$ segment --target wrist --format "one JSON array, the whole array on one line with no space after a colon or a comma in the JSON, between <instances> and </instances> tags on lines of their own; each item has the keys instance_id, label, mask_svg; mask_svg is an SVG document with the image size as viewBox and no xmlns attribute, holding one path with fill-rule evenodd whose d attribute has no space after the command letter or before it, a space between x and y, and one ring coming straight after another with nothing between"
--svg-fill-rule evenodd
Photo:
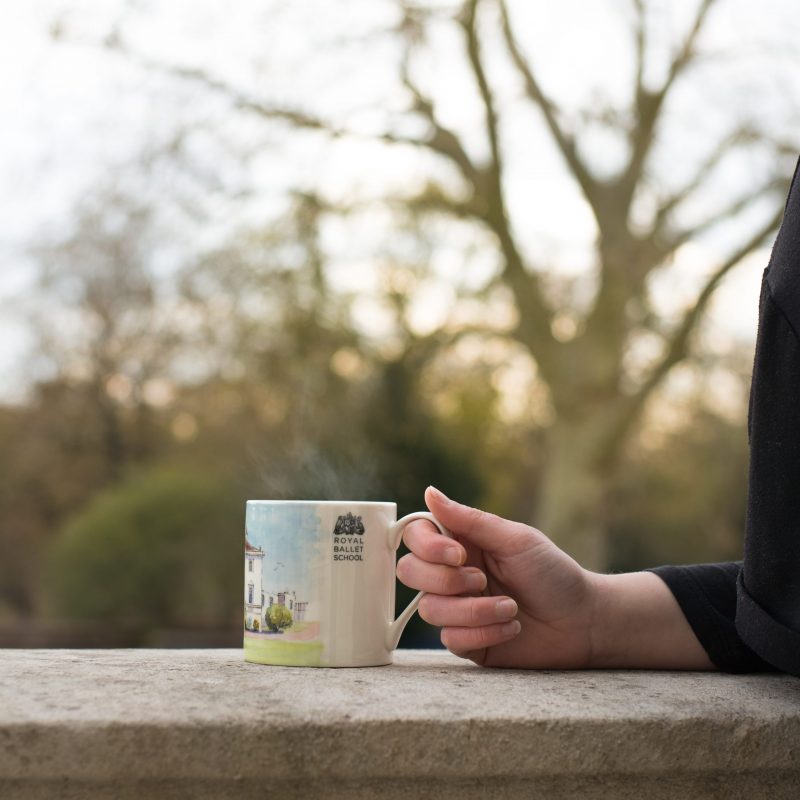
<instances>
[{"instance_id":1,"label":"wrist","mask_svg":"<svg viewBox=\"0 0 800 800\"><path fill-rule=\"evenodd\" d=\"M590 645L589 660L589 668L595 669L609 667L620 658L625 643L619 635L618 613L615 607L619 605L617 586L609 579L613 576L588 572L587 581L591 589L592 606L589 641Z\"/></svg>"},{"instance_id":2,"label":"wrist","mask_svg":"<svg viewBox=\"0 0 800 800\"><path fill-rule=\"evenodd\" d=\"M591 588L592 606L590 637L590 668L715 669L714 665L692 630L671 591L657 575L648 571L613 575L589 573L587 579Z\"/></svg>"}]
</instances>

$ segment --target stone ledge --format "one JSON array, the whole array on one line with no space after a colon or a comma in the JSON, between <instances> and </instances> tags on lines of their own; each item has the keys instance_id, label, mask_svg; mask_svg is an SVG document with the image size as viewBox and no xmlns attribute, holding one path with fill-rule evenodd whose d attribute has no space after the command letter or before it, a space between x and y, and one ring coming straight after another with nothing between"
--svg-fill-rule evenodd
<instances>
[{"instance_id":1,"label":"stone ledge","mask_svg":"<svg viewBox=\"0 0 800 800\"><path fill-rule=\"evenodd\" d=\"M0 797L124 798L327 797L501 797L662 798L800 798L800 680L785 676L662 672L537 672L482 669L440 651L397 651L395 666L376 668L327 670L261 666L243 662L241 650L6 651L0 657Z\"/></svg>"}]
</instances>

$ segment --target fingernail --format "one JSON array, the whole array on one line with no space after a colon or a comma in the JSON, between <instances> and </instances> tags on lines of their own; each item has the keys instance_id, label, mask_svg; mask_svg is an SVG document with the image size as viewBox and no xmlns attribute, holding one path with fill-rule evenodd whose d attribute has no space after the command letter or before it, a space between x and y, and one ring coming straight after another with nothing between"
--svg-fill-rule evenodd
<instances>
[{"instance_id":1,"label":"fingernail","mask_svg":"<svg viewBox=\"0 0 800 800\"><path fill-rule=\"evenodd\" d=\"M450 499L439 490L435 487L431 485L427 488L431 491L433 497L443 504L450 503Z\"/></svg>"},{"instance_id":2,"label":"fingernail","mask_svg":"<svg viewBox=\"0 0 800 800\"><path fill-rule=\"evenodd\" d=\"M509 637L516 636L520 632L521 628L521 623L517 620L513 620L501 626L501 635Z\"/></svg>"},{"instance_id":3,"label":"fingernail","mask_svg":"<svg viewBox=\"0 0 800 800\"><path fill-rule=\"evenodd\" d=\"M474 572L468 572L465 576L465 582L467 591L481 591L487 586L487 580L485 575L481 571L476 569Z\"/></svg>"},{"instance_id":4,"label":"fingernail","mask_svg":"<svg viewBox=\"0 0 800 800\"><path fill-rule=\"evenodd\" d=\"M456 566L460 566L463 562L464 558L464 552L462 548L454 546L452 546L445 549L444 554L444 559L446 563Z\"/></svg>"},{"instance_id":5,"label":"fingernail","mask_svg":"<svg viewBox=\"0 0 800 800\"><path fill-rule=\"evenodd\" d=\"M510 598L506 598L499 600L496 604L496 614L498 618L507 618L512 617L517 613L518 607L516 602Z\"/></svg>"}]
</instances>

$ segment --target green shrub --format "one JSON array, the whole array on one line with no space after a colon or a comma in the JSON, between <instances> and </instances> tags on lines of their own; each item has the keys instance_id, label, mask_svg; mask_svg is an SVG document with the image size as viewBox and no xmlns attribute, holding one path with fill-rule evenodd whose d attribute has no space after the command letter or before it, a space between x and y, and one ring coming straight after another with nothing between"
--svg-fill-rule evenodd
<instances>
[{"instance_id":1,"label":"green shrub","mask_svg":"<svg viewBox=\"0 0 800 800\"><path fill-rule=\"evenodd\" d=\"M293 619L292 613L284 606L275 604L269 608L265 615L265 620L268 627L272 632L280 632L292 625Z\"/></svg>"},{"instance_id":2,"label":"green shrub","mask_svg":"<svg viewBox=\"0 0 800 800\"><path fill-rule=\"evenodd\" d=\"M138 625L143 627L216 626L235 625L241 612L243 556L243 500L216 476L160 468L131 478L101 494L57 536L46 566L49 605L55 616Z\"/></svg>"}]
</instances>

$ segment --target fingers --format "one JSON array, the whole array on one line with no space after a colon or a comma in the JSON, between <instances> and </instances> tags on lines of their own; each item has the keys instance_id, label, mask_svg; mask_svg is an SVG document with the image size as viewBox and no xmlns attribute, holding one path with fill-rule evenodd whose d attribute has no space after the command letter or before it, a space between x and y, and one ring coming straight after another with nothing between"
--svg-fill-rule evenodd
<instances>
[{"instance_id":1,"label":"fingers","mask_svg":"<svg viewBox=\"0 0 800 800\"><path fill-rule=\"evenodd\" d=\"M408 548L421 559L428 562L456 566L464 565L466 558L466 552L463 546L448 537L442 536L433 524L426 520L415 520L408 524L403 533L403 539Z\"/></svg>"},{"instance_id":2,"label":"fingers","mask_svg":"<svg viewBox=\"0 0 800 800\"><path fill-rule=\"evenodd\" d=\"M526 549L539 537L546 540L543 534L524 524L511 521L478 509L463 505L450 499L430 485L425 491L425 500L429 509L445 527L484 550L500 555L513 555Z\"/></svg>"},{"instance_id":3,"label":"fingers","mask_svg":"<svg viewBox=\"0 0 800 800\"><path fill-rule=\"evenodd\" d=\"M430 624L440 627L476 627L490 625L510 621L518 612L517 604L511 597L451 597L431 594L427 594L422 597L418 610L421 617Z\"/></svg>"},{"instance_id":4,"label":"fingers","mask_svg":"<svg viewBox=\"0 0 800 800\"><path fill-rule=\"evenodd\" d=\"M481 592L486 588L487 580L483 572L475 567L459 567L433 564L423 560L412 553L400 559L397 564L397 577L406 585L412 588L441 595L450 595L474 593Z\"/></svg>"},{"instance_id":5,"label":"fingers","mask_svg":"<svg viewBox=\"0 0 800 800\"><path fill-rule=\"evenodd\" d=\"M519 611L516 603L511 597L450 597L425 594L420 602L419 613L429 623L442 627L441 638L444 645L454 653L482 664L486 649L515 638L521 630L520 621L511 618Z\"/></svg>"},{"instance_id":6,"label":"fingers","mask_svg":"<svg viewBox=\"0 0 800 800\"><path fill-rule=\"evenodd\" d=\"M517 636L522 628L519 620L512 620L508 622L478 627L444 627L441 634L442 643L454 654L472 658L474 652L501 644L510 640Z\"/></svg>"}]
</instances>

